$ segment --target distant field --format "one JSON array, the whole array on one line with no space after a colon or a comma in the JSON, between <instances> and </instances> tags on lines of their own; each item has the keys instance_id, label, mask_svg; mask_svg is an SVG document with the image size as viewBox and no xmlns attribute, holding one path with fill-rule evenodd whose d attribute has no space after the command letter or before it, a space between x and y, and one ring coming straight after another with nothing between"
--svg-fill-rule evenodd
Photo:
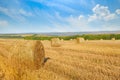
<instances>
[{"instance_id":1,"label":"distant field","mask_svg":"<svg viewBox=\"0 0 120 80\"><path fill-rule=\"evenodd\" d=\"M7 77L7 80L17 80L15 79L24 80L120 80L120 40L114 40L116 41L110 40L90 40L77 44L74 40L68 41L63 41L61 42L62 46L60 47L51 47L50 42L51 41L46 40L41 42L44 44L46 58L49 58L46 62L43 68L42 68L38 70L28 69L23 69L22 66L20 70L17 69L17 67L13 67L14 63L10 63L4 56L0 55L0 76L1 80L4 80L5 77ZM10 41L2 39L0 41L0 54L4 52L9 52L9 50L7 51L4 50L3 47L6 44L7 46L10 42ZM3 44L4 42L4 45Z\"/></svg>"}]
</instances>

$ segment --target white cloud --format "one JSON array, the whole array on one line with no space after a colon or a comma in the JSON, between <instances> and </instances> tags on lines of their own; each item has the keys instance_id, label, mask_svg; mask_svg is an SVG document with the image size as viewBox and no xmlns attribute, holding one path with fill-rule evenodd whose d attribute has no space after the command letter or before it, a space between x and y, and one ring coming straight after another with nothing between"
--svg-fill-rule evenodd
<instances>
[{"instance_id":1,"label":"white cloud","mask_svg":"<svg viewBox=\"0 0 120 80\"><path fill-rule=\"evenodd\" d=\"M94 15L90 15L88 19L89 22L96 20L97 18L96 14L92 14Z\"/></svg>"},{"instance_id":2,"label":"white cloud","mask_svg":"<svg viewBox=\"0 0 120 80\"><path fill-rule=\"evenodd\" d=\"M8 14L8 12L9 12L7 8L0 7L0 12L2 12Z\"/></svg>"},{"instance_id":3,"label":"white cloud","mask_svg":"<svg viewBox=\"0 0 120 80\"><path fill-rule=\"evenodd\" d=\"M92 31L94 29L90 27L92 26L89 25L88 19L87 21L88 18L82 15L75 17L71 16L65 19L66 23L68 23L67 27L68 25L68 28L71 28L67 30L70 31L68 30L75 31ZM95 27L94 30L96 30Z\"/></svg>"},{"instance_id":4,"label":"white cloud","mask_svg":"<svg viewBox=\"0 0 120 80\"><path fill-rule=\"evenodd\" d=\"M0 20L0 26L7 26L8 24L8 22L4 20Z\"/></svg>"},{"instance_id":5,"label":"white cloud","mask_svg":"<svg viewBox=\"0 0 120 80\"><path fill-rule=\"evenodd\" d=\"M120 9L117 9L116 12L118 14L120 14Z\"/></svg>"},{"instance_id":6,"label":"white cloud","mask_svg":"<svg viewBox=\"0 0 120 80\"><path fill-rule=\"evenodd\" d=\"M71 12L77 12L77 11L69 5L72 3L74 3L74 1L70 0L61 1L59 0L55 0L51 1L47 0L31 0L33 1L44 4L45 5L52 8L55 8L62 11ZM66 4L67 2L67 6Z\"/></svg>"},{"instance_id":7,"label":"white cloud","mask_svg":"<svg viewBox=\"0 0 120 80\"><path fill-rule=\"evenodd\" d=\"M101 20L109 21L110 20L114 19L116 17L115 13L110 13L110 12L107 6L102 6L98 4L91 10L93 11L93 15L90 15L88 21Z\"/></svg>"},{"instance_id":8,"label":"white cloud","mask_svg":"<svg viewBox=\"0 0 120 80\"><path fill-rule=\"evenodd\" d=\"M25 21L25 18L18 13L19 12L13 9L9 9L2 7L0 7L0 12L1 12L13 19L17 20L18 21Z\"/></svg>"},{"instance_id":9,"label":"white cloud","mask_svg":"<svg viewBox=\"0 0 120 80\"><path fill-rule=\"evenodd\" d=\"M24 11L26 10L21 9L20 8L19 13L25 16L33 16L33 14L29 12Z\"/></svg>"},{"instance_id":10,"label":"white cloud","mask_svg":"<svg viewBox=\"0 0 120 80\"><path fill-rule=\"evenodd\" d=\"M87 30L85 31L89 30L90 30L90 29L87 23L87 18L86 20L85 16L82 15L78 16L74 16L70 15L69 17L64 17L59 14L61 13L57 13L53 16L51 16L55 18L50 18L51 24L50 26L52 27L52 31L55 30L53 31L61 32L65 32L78 31L82 31Z\"/></svg>"},{"instance_id":11,"label":"white cloud","mask_svg":"<svg viewBox=\"0 0 120 80\"><path fill-rule=\"evenodd\" d=\"M79 15L81 16L75 17L71 16L66 19L67 23L69 23L70 26L75 26L73 27L79 28L77 27L82 28L83 26L83 28L87 26L87 21L83 15Z\"/></svg>"},{"instance_id":12,"label":"white cloud","mask_svg":"<svg viewBox=\"0 0 120 80\"><path fill-rule=\"evenodd\" d=\"M27 19L23 16L33 16L33 14L22 9L10 9L2 7L0 7L0 12L1 12L13 19L17 21L22 21L22 22L26 20Z\"/></svg>"},{"instance_id":13,"label":"white cloud","mask_svg":"<svg viewBox=\"0 0 120 80\"><path fill-rule=\"evenodd\" d=\"M57 8L57 9L62 10L68 12L74 12L76 11L72 8L68 6L62 4L49 2L46 2L46 4L47 6Z\"/></svg>"},{"instance_id":14,"label":"white cloud","mask_svg":"<svg viewBox=\"0 0 120 80\"><path fill-rule=\"evenodd\" d=\"M81 15L77 18L80 20L84 18L84 17L85 16Z\"/></svg>"},{"instance_id":15,"label":"white cloud","mask_svg":"<svg viewBox=\"0 0 120 80\"><path fill-rule=\"evenodd\" d=\"M114 19L115 19L116 15L114 14L110 14L106 16L105 15L104 20L108 21Z\"/></svg>"},{"instance_id":16,"label":"white cloud","mask_svg":"<svg viewBox=\"0 0 120 80\"><path fill-rule=\"evenodd\" d=\"M102 16L106 16L110 14L110 10L109 12L108 7L102 6L98 4L91 10L96 14Z\"/></svg>"}]
</instances>

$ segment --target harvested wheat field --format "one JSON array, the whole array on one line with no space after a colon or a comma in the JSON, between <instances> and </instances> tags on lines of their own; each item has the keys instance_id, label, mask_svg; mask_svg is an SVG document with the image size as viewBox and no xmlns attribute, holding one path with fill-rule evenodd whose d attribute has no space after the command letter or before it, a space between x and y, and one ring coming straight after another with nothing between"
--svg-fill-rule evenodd
<instances>
[{"instance_id":1,"label":"harvested wheat field","mask_svg":"<svg viewBox=\"0 0 120 80\"><path fill-rule=\"evenodd\" d=\"M85 41L79 44L76 43L76 41L65 41L60 44L63 46L59 47L51 47L51 42L49 41L42 41L45 51L45 53L44 66L43 66L38 69L30 68L35 64L33 64L28 60L32 60L31 59L27 59L26 63L30 63L32 65L28 65L22 64L20 69L19 67L19 61L18 63L10 62L9 58L10 54L14 53L16 49L13 49L13 51L8 51L11 49L7 48L6 50L5 46L9 46L10 44L15 42L17 40L2 40L1 38L0 43L0 80L120 80L120 41L118 40L112 41L114 40L105 40L99 41L101 40L91 41ZM30 50L30 48L27 48L25 51L23 48L25 48L30 46L32 45L26 45L28 46L22 48L18 50L20 50L23 49L22 53L26 52L24 53L30 54L28 53L27 53L27 49ZM18 56L17 54L13 56ZM9 54L9 56L7 55L4 54ZM18 66L14 66L14 65L18 65ZM29 58L26 56L25 56L25 57ZM17 41L16 44L17 46ZM13 53L8 53L11 52ZM28 68L23 68L26 67Z\"/></svg>"}]
</instances>

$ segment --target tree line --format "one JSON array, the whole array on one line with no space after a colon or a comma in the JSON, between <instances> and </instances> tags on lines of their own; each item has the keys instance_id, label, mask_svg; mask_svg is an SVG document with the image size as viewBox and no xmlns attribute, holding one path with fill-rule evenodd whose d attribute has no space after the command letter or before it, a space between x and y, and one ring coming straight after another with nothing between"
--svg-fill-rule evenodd
<instances>
[{"instance_id":1,"label":"tree line","mask_svg":"<svg viewBox=\"0 0 120 80\"><path fill-rule=\"evenodd\" d=\"M36 36L38 35L27 36L23 37L24 39L29 40L50 40L52 38L56 38L54 37L66 40L75 39L78 37L83 37L86 41L87 39L90 40L98 40L102 39L107 40L111 40L113 38L117 39L116 40L120 39L120 34L84 34L82 35L67 36Z\"/></svg>"}]
</instances>

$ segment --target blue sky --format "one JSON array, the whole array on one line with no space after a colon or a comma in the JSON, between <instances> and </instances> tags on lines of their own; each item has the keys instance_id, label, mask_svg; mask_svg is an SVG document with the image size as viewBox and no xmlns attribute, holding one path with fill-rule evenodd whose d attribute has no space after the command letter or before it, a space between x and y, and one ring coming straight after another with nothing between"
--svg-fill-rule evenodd
<instances>
[{"instance_id":1,"label":"blue sky","mask_svg":"<svg viewBox=\"0 0 120 80\"><path fill-rule=\"evenodd\" d=\"M0 33L21 33L40 32L67 32L94 31L107 31L120 30L120 0L0 0Z\"/></svg>"}]
</instances>

